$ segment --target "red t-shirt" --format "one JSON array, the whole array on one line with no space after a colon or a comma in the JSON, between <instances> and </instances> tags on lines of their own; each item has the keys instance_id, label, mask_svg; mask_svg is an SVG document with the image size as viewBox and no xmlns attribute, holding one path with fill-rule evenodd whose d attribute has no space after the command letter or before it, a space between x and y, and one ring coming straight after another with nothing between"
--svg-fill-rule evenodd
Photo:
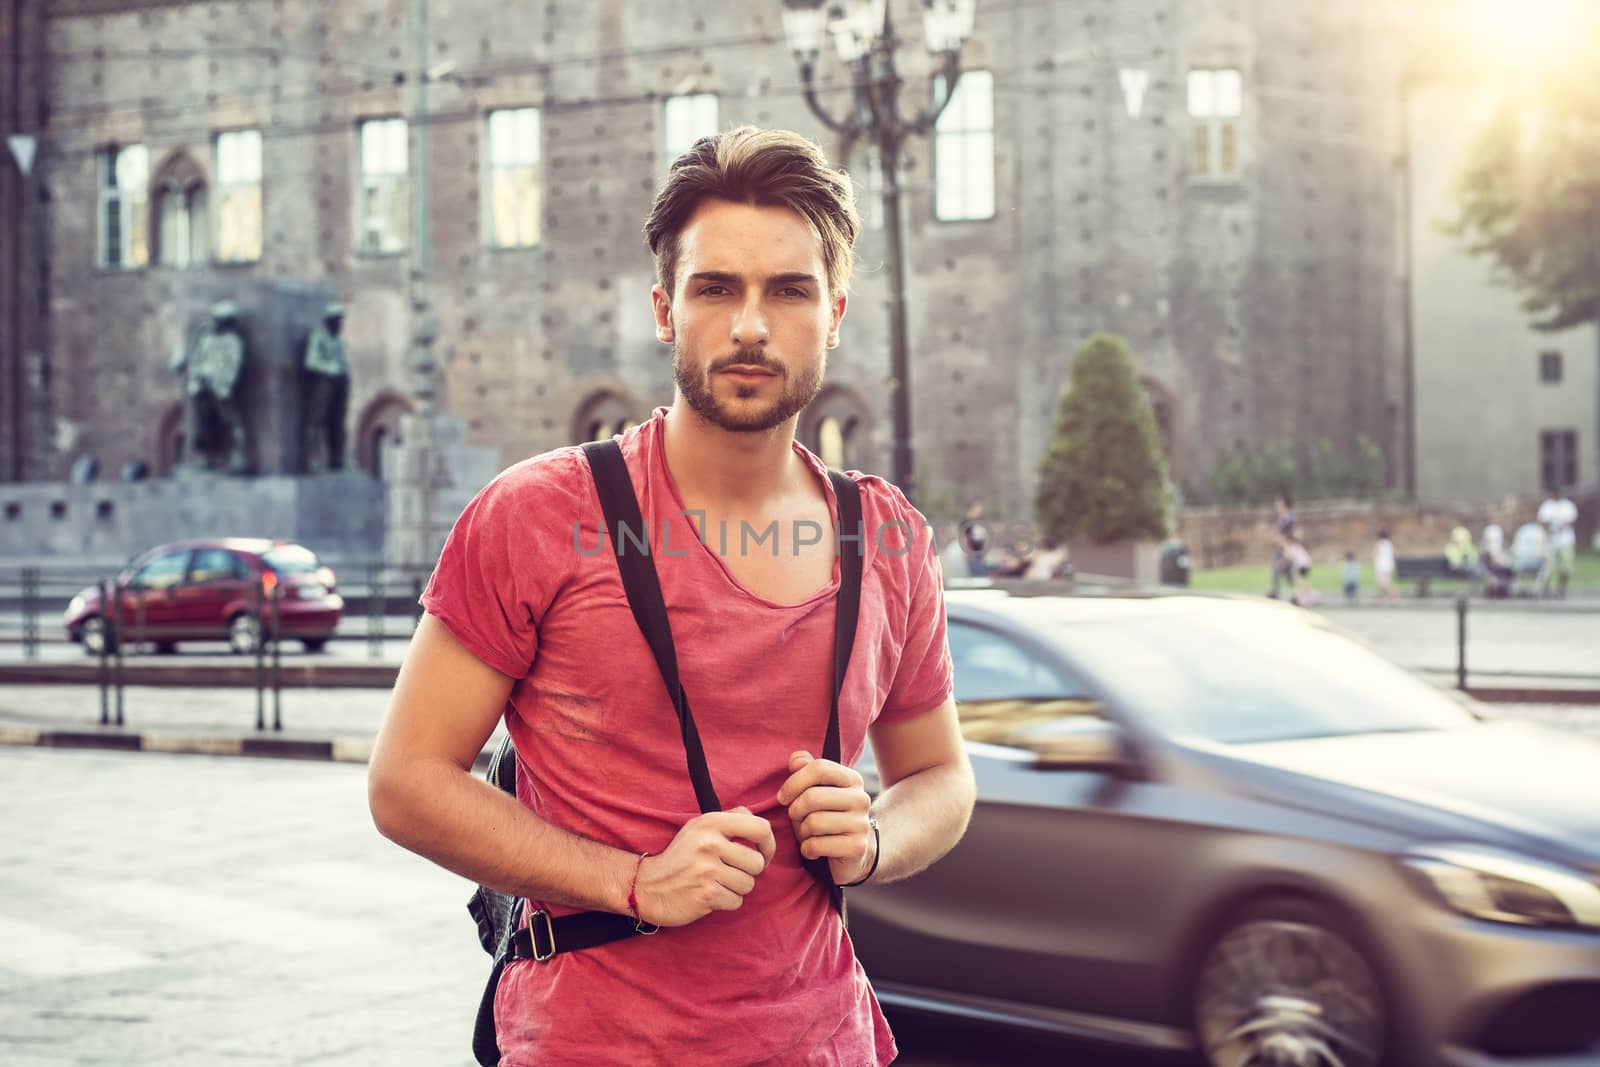
<instances>
[{"instance_id":1,"label":"red t-shirt","mask_svg":"<svg viewBox=\"0 0 1600 1067\"><path fill-rule=\"evenodd\" d=\"M826 893L805 869L786 812L775 799L794 749L820 753L829 715L838 563L830 584L799 604L780 605L751 594L728 571L717 528L701 543L665 464L663 409L621 439L667 605L680 667L714 784L725 807L746 806L772 823L778 852L738 911L713 913L692 924L538 962L516 961L501 978L495 1011L503 1065L553 1067L613 1062L635 1065L883 1065L896 1056L894 1040ZM587 460L570 446L525 461L502 473L466 507L445 546L422 604L483 662L514 679L505 720L527 773L519 776L519 799L555 826L630 852L661 852L684 823L699 814L672 706L649 648L630 613ZM853 763L861 755L869 723L907 719L940 706L952 692L941 577L931 531L898 489L877 477L858 474L867 542L858 629L840 703L842 762ZM838 508L821 461L796 443L795 451L815 471L836 525ZM794 552L792 526L758 546L752 534L750 551ZM739 552L739 531L728 529L727 553Z\"/></svg>"}]
</instances>

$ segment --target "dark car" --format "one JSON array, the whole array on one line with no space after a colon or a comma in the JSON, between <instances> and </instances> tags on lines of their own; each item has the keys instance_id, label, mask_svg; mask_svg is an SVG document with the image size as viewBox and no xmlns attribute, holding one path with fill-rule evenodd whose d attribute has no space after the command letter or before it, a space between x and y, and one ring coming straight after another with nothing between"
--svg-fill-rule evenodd
<instances>
[{"instance_id":1,"label":"dark car","mask_svg":"<svg viewBox=\"0 0 1600 1067\"><path fill-rule=\"evenodd\" d=\"M1024 598L979 591L948 596L957 695L980 794L967 836L948 856L913 880L851 891L850 936L882 1002L894 1007L1162 1050L1198 1052L1215 1067L1420 1067L1433 1064L1568 1067L1600 1064L1600 743L1490 716L1400 669L1301 610L1269 602L1193 596Z\"/></svg>"},{"instance_id":2,"label":"dark car","mask_svg":"<svg viewBox=\"0 0 1600 1067\"><path fill-rule=\"evenodd\" d=\"M100 587L89 586L72 599L63 618L70 638L95 655L115 647L114 632L126 643L151 642L161 652L172 652L181 641L225 641L236 654L254 652L276 609L280 636L300 640L308 652L320 651L336 629L343 611L343 598L336 592L334 572L303 544L263 539L225 538L187 541L159 546L135 558L114 580L120 592L121 613L107 611Z\"/></svg>"}]
</instances>

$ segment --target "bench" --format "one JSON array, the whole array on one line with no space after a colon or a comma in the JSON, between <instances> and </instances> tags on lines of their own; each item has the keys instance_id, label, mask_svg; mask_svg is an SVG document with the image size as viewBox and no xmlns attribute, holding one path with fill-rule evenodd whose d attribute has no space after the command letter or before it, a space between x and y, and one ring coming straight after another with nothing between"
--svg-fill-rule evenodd
<instances>
[{"instance_id":1,"label":"bench","mask_svg":"<svg viewBox=\"0 0 1600 1067\"><path fill-rule=\"evenodd\" d=\"M1435 580L1468 580L1472 577L1469 571L1452 567L1443 554L1432 556L1401 556L1396 559L1396 581L1411 580L1417 582L1417 597L1424 597L1428 595L1429 582Z\"/></svg>"}]
</instances>

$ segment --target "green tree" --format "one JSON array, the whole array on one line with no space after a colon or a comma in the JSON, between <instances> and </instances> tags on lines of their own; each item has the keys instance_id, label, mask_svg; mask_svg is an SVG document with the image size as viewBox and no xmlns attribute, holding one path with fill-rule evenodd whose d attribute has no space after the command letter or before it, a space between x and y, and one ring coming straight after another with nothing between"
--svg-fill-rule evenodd
<instances>
[{"instance_id":1,"label":"green tree","mask_svg":"<svg viewBox=\"0 0 1600 1067\"><path fill-rule=\"evenodd\" d=\"M1505 95L1471 147L1459 184L1459 215L1447 228L1463 240L1468 250L1491 260L1496 280L1514 289L1536 330L1555 332L1600 320L1600 136L1600 80L1591 68L1584 72L1557 67L1518 93Z\"/></svg>"},{"instance_id":2,"label":"green tree","mask_svg":"<svg viewBox=\"0 0 1600 1067\"><path fill-rule=\"evenodd\" d=\"M1068 389L1058 408L1052 441L1042 464L1034 510L1044 534L1058 540L1084 536L1098 542L1163 539L1170 530L1170 489L1157 426L1147 396L1137 380L1132 354L1123 339L1102 334L1090 338L1074 356Z\"/></svg>"}]
</instances>

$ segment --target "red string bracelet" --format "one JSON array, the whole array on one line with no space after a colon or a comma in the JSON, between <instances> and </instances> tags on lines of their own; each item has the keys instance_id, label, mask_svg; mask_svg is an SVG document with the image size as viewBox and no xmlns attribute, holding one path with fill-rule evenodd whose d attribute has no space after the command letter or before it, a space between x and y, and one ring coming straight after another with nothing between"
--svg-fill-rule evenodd
<instances>
[{"instance_id":1,"label":"red string bracelet","mask_svg":"<svg viewBox=\"0 0 1600 1067\"><path fill-rule=\"evenodd\" d=\"M627 899L627 905L629 913L634 920L636 929L643 933L653 933L656 929L655 925L647 922L639 915L636 895L637 883L643 860L649 856L649 852L642 852L637 859L635 868ZM651 928L646 930L645 926Z\"/></svg>"}]
</instances>

